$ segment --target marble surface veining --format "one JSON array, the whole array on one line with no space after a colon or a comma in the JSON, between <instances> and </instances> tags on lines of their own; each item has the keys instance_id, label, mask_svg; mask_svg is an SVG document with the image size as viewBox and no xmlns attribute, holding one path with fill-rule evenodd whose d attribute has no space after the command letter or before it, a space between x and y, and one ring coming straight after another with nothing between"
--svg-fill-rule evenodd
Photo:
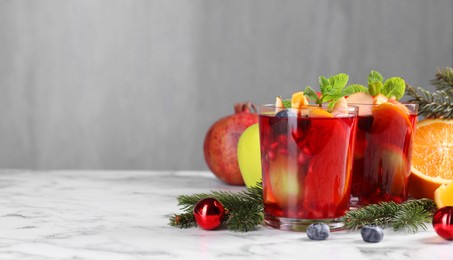
<instances>
[{"instance_id":1,"label":"marble surface veining","mask_svg":"<svg viewBox=\"0 0 453 260\"><path fill-rule=\"evenodd\" d=\"M15 171L3 170L0 174L0 259L267 259L429 259L453 259L453 243L439 238L428 223L428 230L413 234L394 232L386 228L383 242L371 244L362 241L359 231L349 232L344 231L332 233L326 241L310 241L304 233L281 231L261 226L255 231L241 233L224 230L207 231L196 228L180 229L169 226L168 219L172 214L180 212L176 200L177 195L222 190L240 191L244 188L224 185L207 172L97 171Z\"/></svg>"}]
</instances>

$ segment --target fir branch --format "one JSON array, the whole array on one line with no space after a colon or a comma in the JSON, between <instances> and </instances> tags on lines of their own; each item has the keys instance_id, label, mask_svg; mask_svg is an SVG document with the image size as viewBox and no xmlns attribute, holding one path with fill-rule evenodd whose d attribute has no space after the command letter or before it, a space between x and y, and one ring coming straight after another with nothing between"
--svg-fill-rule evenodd
<instances>
[{"instance_id":1,"label":"fir branch","mask_svg":"<svg viewBox=\"0 0 453 260\"><path fill-rule=\"evenodd\" d=\"M415 88L406 83L406 93L413 98L409 101L416 101L419 105L419 115L425 116L427 118L440 118L449 119L453 118L453 92L449 94L443 90L438 90L432 93L420 87ZM448 96L451 95L451 97Z\"/></svg>"},{"instance_id":2,"label":"fir branch","mask_svg":"<svg viewBox=\"0 0 453 260\"><path fill-rule=\"evenodd\" d=\"M234 231L238 231L245 232L250 231L255 229L257 225L261 223L265 219L262 210L262 206L258 204L254 203L245 203L242 208L237 208L229 213L229 215L226 220L225 224L229 230Z\"/></svg>"},{"instance_id":3,"label":"fir branch","mask_svg":"<svg viewBox=\"0 0 453 260\"><path fill-rule=\"evenodd\" d=\"M451 96L452 94L453 96L453 68L448 67L444 67L444 68L438 70L434 79L430 81L431 84L436 87L436 90L440 91L444 91Z\"/></svg>"},{"instance_id":4,"label":"fir branch","mask_svg":"<svg viewBox=\"0 0 453 260\"><path fill-rule=\"evenodd\" d=\"M181 214L170 217L170 221L169 225L182 228L197 227L193 214L193 208L200 200L208 197L217 199L224 205L226 212L223 224L228 230L236 232L245 232L253 230L262 223L263 219L262 185L260 182L256 187L249 188L245 191L237 193L226 191L213 191L210 193L202 193L190 195L182 195L178 197L179 204L185 212ZM366 225L377 225L383 227L392 227L395 231L400 230L415 232L420 228L426 229L425 223L429 222L436 207L434 201L427 199L420 199L418 200L410 200L400 204L393 202L382 202L378 204L372 204L356 210L348 211L342 219L345 224L345 228L354 230Z\"/></svg>"},{"instance_id":5,"label":"fir branch","mask_svg":"<svg viewBox=\"0 0 453 260\"><path fill-rule=\"evenodd\" d=\"M453 118L453 68L446 67L437 72L435 79L431 80L431 84L436 87L436 91L431 92L420 87L417 88L413 87L406 83L406 94L412 97L411 101L415 101L419 103L419 115L425 116L427 118L440 118L449 119Z\"/></svg>"},{"instance_id":6,"label":"fir branch","mask_svg":"<svg viewBox=\"0 0 453 260\"><path fill-rule=\"evenodd\" d=\"M183 210L187 212L192 212L196 203L205 198L213 197L212 196L212 195L205 193L198 193L200 194L185 195L181 195L177 197L178 202L178 206L180 206L181 210Z\"/></svg>"},{"instance_id":7,"label":"fir branch","mask_svg":"<svg viewBox=\"0 0 453 260\"><path fill-rule=\"evenodd\" d=\"M229 230L234 231L246 232L252 230L263 221L262 183L258 183L257 185L241 192L235 193L228 191L211 191L211 193L203 193L188 195L181 195L177 197L178 204L185 213L171 217L169 225L183 228L187 228L197 226L194 218L193 217L193 209L200 200L206 198L214 198L221 202L227 212L224 221L224 223ZM191 214L192 218L187 217ZM178 224L176 220L180 221Z\"/></svg>"},{"instance_id":8,"label":"fir branch","mask_svg":"<svg viewBox=\"0 0 453 260\"><path fill-rule=\"evenodd\" d=\"M188 228L196 226L196 223L194 218L193 213L182 213L184 214L176 215L176 214L171 217L170 216L170 220L169 225L171 226L178 227L182 229L184 228Z\"/></svg>"},{"instance_id":9,"label":"fir branch","mask_svg":"<svg viewBox=\"0 0 453 260\"><path fill-rule=\"evenodd\" d=\"M202 199L207 198L213 198L219 200L223 205L227 209L231 210L240 206L244 203L250 202L260 204L262 204L262 187L260 183L253 187L249 188L245 191L234 193L230 191L213 191L212 190L210 194L206 193L202 193L189 195L181 195L177 198L179 206L182 206L181 210L188 211L192 212L196 203Z\"/></svg>"},{"instance_id":10,"label":"fir branch","mask_svg":"<svg viewBox=\"0 0 453 260\"><path fill-rule=\"evenodd\" d=\"M409 232L413 232L413 233L417 232L419 227L425 230L427 229L424 223L429 222L432 218L432 214L428 211L421 205L412 204L402 208L396 212L392 226L395 231L402 230Z\"/></svg>"},{"instance_id":11,"label":"fir branch","mask_svg":"<svg viewBox=\"0 0 453 260\"><path fill-rule=\"evenodd\" d=\"M356 210L348 211L343 218L345 224L345 228L354 230L366 225L377 225L383 227L392 227L395 231L402 230L413 232L418 231L418 228L426 229L425 222L429 222L436 207L434 201L427 199L422 199L418 200L410 200L400 204L393 202L382 202L378 204L372 204Z\"/></svg>"},{"instance_id":12,"label":"fir branch","mask_svg":"<svg viewBox=\"0 0 453 260\"><path fill-rule=\"evenodd\" d=\"M365 207L355 210L348 211L343 218L345 224L345 228L354 230L359 228L365 225L370 225L385 226L389 225L393 217L398 210L398 206L399 205L392 201L390 202L382 202L378 204L371 204Z\"/></svg>"}]
</instances>

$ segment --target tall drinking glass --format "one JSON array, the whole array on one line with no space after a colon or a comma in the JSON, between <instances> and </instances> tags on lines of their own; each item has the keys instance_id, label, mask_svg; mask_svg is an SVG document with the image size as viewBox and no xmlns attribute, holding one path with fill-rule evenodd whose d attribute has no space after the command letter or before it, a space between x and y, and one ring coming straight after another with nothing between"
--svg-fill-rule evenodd
<instances>
[{"instance_id":1,"label":"tall drinking glass","mask_svg":"<svg viewBox=\"0 0 453 260\"><path fill-rule=\"evenodd\" d=\"M339 220L349 208L352 173L352 158L358 108L350 106L342 112L332 111L324 107L309 106L301 109L283 109L270 105L259 106L259 125L263 179L263 191L265 224L274 228L287 230L304 231L312 222L325 222L333 229L341 228L342 224Z\"/></svg>"},{"instance_id":2,"label":"tall drinking glass","mask_svg":"<svg viewBox=\"0 0 453 260\"><path fill-rule=\"evenodd\" d=\"M352 189L351 191L353 199L352 203L361 206L384 201L393 201L399 204L407 199L407 187L411 164L412 145L417 118L418 105L413 103L399 103L385 103L380 105L360 104L352 104L359 107L359 111L356 140L354 152L353 175Z\"/></svg>"}]
</instances>

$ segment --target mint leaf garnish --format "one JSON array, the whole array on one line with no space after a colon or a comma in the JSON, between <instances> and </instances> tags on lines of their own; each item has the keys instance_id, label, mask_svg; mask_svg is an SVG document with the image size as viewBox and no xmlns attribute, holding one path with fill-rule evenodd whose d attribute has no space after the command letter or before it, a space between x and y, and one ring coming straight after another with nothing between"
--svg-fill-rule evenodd
<instances>
[{"instance_id":1,"label":"mint leaf garnish","mask_svg":"<svg viewBox=\"0 0 453 260\"><path fill-rule=\"evenodd\" d=\"M399 77L393 77L386 80L381 91L381 93L390 98L395 97L397 101L398 100L404 96L405 90L405 80Z\"/></svg>"},{"instance_id":2,"label":"mint leaf garnish","mask_svg":"<svg viewBox=\"0 0 453 260\"><path fill-rule=\"evenodd\" d=\"M291 100L289 99L284 99L286 100L282 100L282 101L284 108L291 108Z\"/></svg>"},{"instance_id":3,"label":"mint leaf garnish","mask_svg":"<svg viewBox=\"0 0 453 260\"><path fill-rule=\"evenodd\" d=\"M336 96L332 98L332 99L328 104L328 108L332 109L335 105L343 96Z\"/></svg>"},{"instance_id":4,"label":"mint leaf garnish","mask_svg":"<svg viewBox=\"0 0 453 260\"><path fill-rule=\"evenodd\" d=\"M368 89L364 86L359 84L353 84L346 86L342 91L342 95L344 96L348 96L355 93L359 92L363 92L368 93Z\"/></svg>"},{"instance_id":5,"label":"mint leaf garnish","mask_svg":"<svg viewBox=\"0 0 453 260\"><path fill-rule=\"evenodd\" d=\"M340 93L342 92L330 92L332 93L323 95L321 100L324 101L321 104L325 102L328 102L328 106L329 108L333 108L333 107L338 100L344 96Z\"/></svg>"},{"instance_id":6,"label":"mint leaf garnish","mask_svg":"<svg viewBox=\"0 0 453 260\"><path fill-rule=\"evenodd\" d=\"M323 93L321 99L322 102L320 103L329 102L330 102L334 100L335 99L335 95L334 95L330 92L328 93Z\"/></svg>"},{"instance_id":7,"label":"mint leaf garnish","mask_svg":"<svg viewBox=\"0 0 453 260\"><path fill-rule=\"evenodd\" d=\"M368 78L368 83L381 82L383 82L384 78L383 77L379 72L372 70L369 75Z\"/></svg>"},{"instance_id":8,"label":"mint leaf garnish","mask_svg":"<svg viewBox=\"0 0 453 260\"><path fill-rule=\"evenodd\" d=\"M322 76L319 77L319 82L321 93L329 92L331 87L330 88L330 83L328 79L326 77Z\"/></svg>"},{"instance_id":9,"label":"mint leaf garnish","mask_svg":"<svg viewBox=\"0 0 453 260\"><path fill-rule=\"evenodd\" d=\"M349 77L347 74L341 73L331 77L328 79L331 86L332 86L331 91L331 92L335 93L339 93L346 85L349 79Z\"/></svg>"},{"instance_id":10,"label":"mint leaf garnish","mask_svg":"<svg viewBox=\"0 0 453 260\"><path fill-rule=\"evenodd\" d=\"M316 102L316 104L321 104L321 100L318 96L318 95L315 90L314 90L309 86L307 86L304 91L304 94L308 99Z\"/></svg>"},{"instance_id":11,"label":"mint leaf garnish","mask_svg":"<svg viewBox=\"0 0 453 260\"><path fill-rule=\"evenodd\" d=\"M353 84L346 86L349 79L349 75L341 73L328 78L321 76L319 79L321 94L320 98L316 97L316 99L313 98L312 100L316 100L316 103L321 106L323 103L328 102L328 107L332 108L339 99L347 95L350 95L357 92L367 92L367 87L357 84ZM306 96L311 95L310 93Z\"/></svg>"},{"instance_id":12,"label":"mint leaf garnish","mask_svg":"<svg viewBox=\"0 0 453 260\"><path fill-rule=\"evenodd\" d=\"M375 96L381 93L381 91L383 87L383 83L379 81L375 82L373 82L368 84L368 91L370 95Z\"/></svg>"},{"instance_id":13,"label":"mint leaf garnish","mask_svg":"<svg viewBox=\"0 0 453 260\"><path fill-rule=\"evenodd\" d=\"M400 77L394 77L387 79L384 83L384 78L379 72L375 71L371 71L368 77L368 93L373 96L377 95L382 94L389 98L393 97L397 100L401 99L404 95L405 91L405 87L406 85L404 80Z\"/></svg>"}]
</instances>

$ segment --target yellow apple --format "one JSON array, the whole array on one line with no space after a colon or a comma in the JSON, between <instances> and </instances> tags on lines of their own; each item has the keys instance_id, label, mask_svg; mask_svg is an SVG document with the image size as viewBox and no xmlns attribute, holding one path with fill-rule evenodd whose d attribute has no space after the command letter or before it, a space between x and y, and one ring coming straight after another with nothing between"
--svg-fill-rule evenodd
<instances>
[{"instance_id":1,"label":"yellow apple","mask_svg":"<svg viewBox=\"0 0 453 260\"><path fill-rule=\"evenodd\" d=\"M247 187L251 187L255 186L257 182L261 182L262 178L261 159L260 149L259 128L258 124L253 124L246 129L242 134L239 139L237 149L237 155L239 167L242 176Z\"/></svg>"}]
</instances>

